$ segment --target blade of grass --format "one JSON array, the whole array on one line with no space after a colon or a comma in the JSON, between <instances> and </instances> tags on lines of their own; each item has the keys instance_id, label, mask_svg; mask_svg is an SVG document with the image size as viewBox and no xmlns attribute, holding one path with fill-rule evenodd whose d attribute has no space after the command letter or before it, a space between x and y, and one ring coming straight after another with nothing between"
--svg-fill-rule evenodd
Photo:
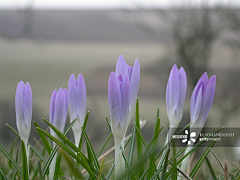
<instances>
[{"instance_id":1,"label":"blade of grass","mask_svg":"<svg viewBox=\"0 0 240 180\"><path fill-rule=\"evenodd\" d=\"M80 158L73 153L68 147L52 136L48 133L41 129L37 127L37 131L40 133L42 133L52 140L53 141L55 142L60 146L70 155L74 158L86 169L87 169L88 172L93 173L94 170L94 173L98 173L96 171L86 157L80 152L77 153L80 155ZM73 145L78 152L79 150L73 143ZM46 171L45 172L46 174Z\"/></svg>"},{"instance_id":2,"label":"blade of grass","mask_svg":"<svg viewBox=\"0 0 240 180\"><path fill-rule=\"evenodd\" d=\"M136 106L135 119L136 131L137 129L136 133L137 131L136 135L137 145L137 156L139 160L142 156L142 140L144 139L141 135L140 124L139 109L139 98L137 98ZM144 171L143 167L140 167L139 170L139 177L141 177L144 172Z\"/></svg>"},{"instance_id":3,"label":"blade of grass","mask_svg":"<svg viewBox=\"0 0 240 180\"><path fill-rule=\"evenodd\" d=\"M81 171L80 173L77 167L76 169L76 164L72 162L74 161L69 157L70 156L66 154L66 152L61 149L60 151L63 157L67 163L69 168L70 168L71 172L75 177L75 179L79 179L79 180L83 179L83 177L81 173Z\"/></svg>"},{"instance_id":4,"label":"blade of grass","mask_svg":"<svg viewBox=\"0 0 240 180\"><path fill-rule=\"evenodd\" d=\"M58 179L59 175L60 172L59 172L61 160L61 155L60 153L56 160L56 163L54 175L54 179ZM62 175L63 175L63 174L62 173Z\"/></svg>"},{"instance_id":5,"label":"blade of grass","mask_svg":"<svg viewBox=\"0 0 240 180\"><path fill-rule=\"evenodd\" d=\"M97 180L100 180L102 173L104 165L105 159L103 159L102 162L100 169L99 174L97 178Z\"/></svg>"},{"instance_id":6,"label":"blade of grass","mask_svg":"<svg viewBox=\"0 0 240 180\"><path fill-rule=\"evenodd\" d=\"M23 171L22 170L18 165L14 159L13 160L12 156L10 156L4 148L0 145L0 149L3 153L8 159L10 162L11 160L11 162L16 168L20 173L22 175L23 175Z\"/></svg>"},{"instance_id":7,"label":"blade of grass","mask_svg":"<svg viewBox=\"0 0 240 180\"><path fill-rule=\"evenodd\" d=\"M21 143L22 147L22 160L23 168L22 166L23 172L23 178L24 180L28 180L28 168L27 159L27 155L26 152L27 154L25 147L25 145L22 139Z\"/></svg>"},{"instance_id":8,"label":"blade of grass","mask_svg":"<svg viewBox=\"0 0 240 180\"><path fill-rule=\"evenodd\" d=\"M197 172L203 162L204 158L205 160L205 156L207 156L210 151L210 149L214 146L215 142L214 140L205 151L200 158L193 169L190 175L191 178L193 178Z\"/></svg>"},{"instance_id":9,"label":"blade of grass","mask_svg":"<svg viewBox=\"0 0 240 180\"><path fill-rule=\"evenodd\" d=\"M7 180L7 178L1 166L0 167L0 173L3 180Z\"/></svg>"},{"instance_id":10,"label":"blade of grass","mask_svg":"<svg viewBox=\"0 0 240 180\"><path fill-rule=\"evenodd\" d=\"M85 130L88 120L89 116L89 111L88 111L84 121L83 128L81 128ZM82 148L83 134L81 134L81 138L80 139L78 148L81 150Z\"/></svg>"},{"instance_id":11,"label":"blade of grass","mask_svg":"<svg viewBox=\"0 0 240 180\"><path fill-rule=\"evenodd\" d=\"M164 164L162 176L161 180L165 180L166 170L167 172L167 167L168 163L167 165L168 160L169 152L170 154L170 150L169 148L166 154Z\"/></svg>"},{"instance_id":12,"label":"blade of grass","mask_svg":"<svg viewBox=\"0 0 240 180\"><path fill-rule=\"evenodd\" d=\"M208 156L205 156L206 162L211 175L213 179L213 180L217 180L217 178L214 171L212 166L208 158L206 157Z\"/></svg>"},{"instance_id":13,"label":"blade of grass","mask_svg":"<svg viewBox=\"0 0 240 180\"><path fill-rule=\"evenodd\" d=\"M171 172L172 174L172 180L177 180L177 160L175 159L174 158ZM176 151L175 142L173 139L173 149L172 147L173 151L173 157L176 156Z\"/></svg>"},{"instance_id":14,"label":"blade of grass","mask_svg":"<svg viewBox=\"0 0 240 180\"><path fill-rule=\"evenodd\" d=\"M91 153L91 157L93 158L93 161L96 167L96 170L99 171L100 170L100 166L97 159L96 155L93 149L89 139L84 129L82 127L82 132L86 142L87 146L89 149L89 153Z\"/></svg>"}]
</instances>

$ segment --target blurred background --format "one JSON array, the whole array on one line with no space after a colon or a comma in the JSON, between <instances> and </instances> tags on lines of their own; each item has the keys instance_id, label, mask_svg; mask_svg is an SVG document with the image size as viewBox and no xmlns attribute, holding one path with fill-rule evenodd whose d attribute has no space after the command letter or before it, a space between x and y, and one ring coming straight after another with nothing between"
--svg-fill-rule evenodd
<instances>
[{"instance_id":1,"label":"blurred background","mask_svg":"<svg viewBox=\"0 0 240 180\"><path fill-rule=\"evenodd\" d=\"M30 82L33 93L33 118L41 127L46 128L41 118L48 118L50 97L53 90L60 87L67 88L69 76L73 73L77 76L80 72L84 76L87 87L87 109L90 113L87 129L88 134L97 149L110 133L104 116L109 116L107 93L107 86L109 74L115 70L115 65L119 55L123 55L128 65L133 65L135 58L139 59L141 66L141 79L139 91L140 109L140 117L147 120L147 125L142 129L147 141L152 137L157 108L160 107L161 124L166 126L165 132L169 124L166 114L165 94L168 77L173 64L184 67L188 80L188 89L183 120L185 123L189 122L189 104L192 91L198 80L204 72L208 72L209 77L215 74L217 78L216 94L213 105L206 123L207 127L240 127L240 85L239 81L240 75L240 2L236 0L223 1L189 0L183 1L125 0L114 0L104 1L90 0L86 1L62 0L55 1L51 0L10 0L0 2L0 144L7 148L13 143L15 135L4 125L7 123L16 128L15 112L14 103L16 87L20 80ZM39 138L32 122L32 128L30 141L34 142ZM165 133L161 133L160 142L165 142ZM72 131L68 137L72 138Z\"/></svg>"}]
</instances>

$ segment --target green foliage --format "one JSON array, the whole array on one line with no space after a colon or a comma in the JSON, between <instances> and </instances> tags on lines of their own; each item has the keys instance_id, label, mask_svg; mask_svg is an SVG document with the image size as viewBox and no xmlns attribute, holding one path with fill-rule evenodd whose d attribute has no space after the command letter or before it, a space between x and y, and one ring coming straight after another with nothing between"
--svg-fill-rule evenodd
<instances>
[{"instance_id":1,"label":"green foliage","mask_svg":"<svg viewBox=\"0 0 240 180\"><path fill-rule=\"evenodd\" d=\"M54 156L57 154L54 179L84 179L109 180L116 179L114 176L114 161L111 154L114 150L114 148L107 150L105 149L112 141L111 125L109 120L106 116L106 121L109 127L109 134L99 151L96 151L86 130L89 114L87 113L84 124L82 128L82 134L78 148L74 143L66 136L69 132L76 121L76 119L67 127L64 133L62 133L46 120L42 120L57 134L58 138L53 137L48 131L41 128L37 122L33 122L39 134L40 138L40 145L37 146L27 143L30 148L29 157L29 164L27 164L27 150L22 140L21 143L21 148L17 148L17 140L19 136L18 132L9 125L6 126L18 137L13 142L9 153L0 145L0 150L8 161L0 161L0 180L22 179L27 180L27 179L40 180L47 179L48 175L49 167ZM136 105L135 120L131 134L126 137L125 146L125 152L122 151L126 166L126 173L122 175L119 179L160 180L176 180L179 175L184 176L190 179L195 179L201 172L201 168L204 164L208 169L209 177L214 180L226 179L223 171L220 177L217 171L208 158L211 154L209 153L215 142L206 147L201 156L195 161L194 165L189 174L179 173L182 161L196 151L205 141L198 141L188 153L184 154L187 147L180 148L175 147L175 143L171 137L166 145L163 145L165 135L160 136L164 126L161 126L161 121L159 115L159 107L157 111L152 139L148 142L144 137L141 131L140 122L139 101L138 99ZM227 172L231 179L240 179L240 169L238 164L237 167L232 169ZM177 132L179 134L189 127L190 123ZM221 129L214 129L210 134L218 133ZM53 150L51 145L54 141L57 145Z\"/></svg>"}]
</instances>

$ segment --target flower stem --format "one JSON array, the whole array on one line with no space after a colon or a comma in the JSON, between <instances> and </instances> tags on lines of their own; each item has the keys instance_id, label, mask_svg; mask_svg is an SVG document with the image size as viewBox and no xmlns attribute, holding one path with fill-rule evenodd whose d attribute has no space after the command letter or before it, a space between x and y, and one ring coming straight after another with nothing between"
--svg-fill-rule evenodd
<instances>
[{"instance_id":1,"label":"flower stem","mask_svg":"<svg viewBox=\"0 0 240 180\"><path fill-rule=\"evenodd\" d=\"M115 139L114 137L115 145L115 178L118 178L122 176L125 172L125 162L122 155L122 149L121 151L120 147L122 144L122 138L120 138L116 137Z\"/></svg>"}]
</instances>

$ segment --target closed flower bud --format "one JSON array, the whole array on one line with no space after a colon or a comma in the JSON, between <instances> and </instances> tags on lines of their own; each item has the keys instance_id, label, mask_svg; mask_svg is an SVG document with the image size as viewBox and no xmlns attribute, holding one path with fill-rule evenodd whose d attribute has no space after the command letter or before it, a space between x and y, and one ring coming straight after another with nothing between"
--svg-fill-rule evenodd
<instances>
[{"instance_id":1,"label":"closed flower bud","mask_svg":"<svg viewBox=\"0 0 240 180\"><path fill-rule=\"evenodd\" d=\"M50 102L49 117L49 122L56 127L59 131L63 132L64 130L65 125L67 116L68 108L68 98L67 89L60 88L57 93L57 89L54 90L52 94ZM51 128L50 132L54 137L55 135L55 134L53 130Z\"/></svg>"},{"instance_id":2,"label":"closed flower bud","mask_svg":"<svg viewBox=\"0 0 240 180\"><path fill-rule=\"evenodd\" d=\"M166 99L167 109L167 113L169 120L170 124L170 128L172 127L176 127L181 120L182 119L184 104L186 95L187 87L187 80L185 72L183 68L181 67L180 71L175 64L172 68L169 78L166 91Z\"/></svg>"},{"instance_id":3,"label":"closed flower bud","mask_svg":"<svg viewBox=\"0 0 240 180\"><path fill-rule=\"evenodd\" d=\"M204 125L209 112L212 105L215 93L216 80L216 76L214 75L210 78L208 79L207 73L204 73L200 79L199 80L193 92L191 97L190 112L190 117L192 122L194 122L191 125L192 128L202 128Z\"/></svg>"},{"instance_id":4,"label":"closed flower bud","mask_svg":"<svg viewBox=\"0 0 240 180\"><path fill-rule=\"evenodd\" d=\"M82 75L83 74L79 74L78 78L76 81L73 73L70 77L68 85L68 100L70 116L70 122L77 118L77 120L73 126L72 129L74 134L75 140L75 145L78 146L80 138L82 131L81 126L82 128L85 119L86 103L86 87L84 79Z\"/></svg>"},{"instance_id":5,"label":"closed flower bud","mask_svg":"<svg viewBox=\"0 0 240 180\"><path fill-rule=\"evenodd\" d=\"M24 82L20 81L17 86L15 98L15 104L16 118L17 130L18 128L20 138L24 141L25 145L27 146L28 139L30 134L31 127L32 111L32 93L30 84L27 82L25 86Z\"/></svg>"}]
</instances>

